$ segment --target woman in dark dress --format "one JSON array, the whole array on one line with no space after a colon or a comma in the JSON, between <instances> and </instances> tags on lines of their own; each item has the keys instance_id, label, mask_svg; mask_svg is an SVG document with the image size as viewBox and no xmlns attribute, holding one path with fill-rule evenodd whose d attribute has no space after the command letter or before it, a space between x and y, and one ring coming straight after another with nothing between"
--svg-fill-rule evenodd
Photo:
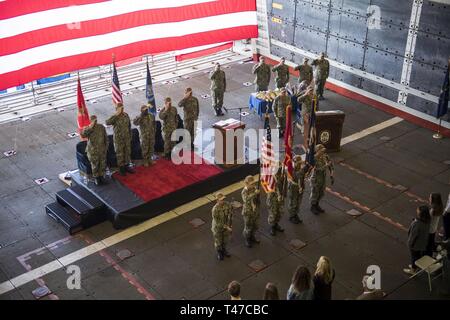
<instances>
[{"instance_id":1,"label":"woman in dark dress","mask_svg":"<svg viewBox=\"0 0 450 320\"><path fill-rule=\"evenodd\" d=\"M410 251L411 259L411 263L408 268L403 269L404 272L408 274L412 275L416 274L417 268L415 265L415 261L423 257L425 253L428 243L429 238L430 220L430 211L428 206L422 205L417 208L416 217L412 222L409 228L408 235L408 246Z\"/></svg>"},{"instance_id":2,"label":"woman in dark dress","mask_svg":"<svg viewBox=\"0 0 450 320\"><path fill-rule=\"evenodd\" d=\"M324 256L321 256L317 264L317 268L315 272L313 280L314 286L314 300L331 300L332 296L332 284L335 277L335 272L331 265L329 258Z\"/></svg>"}]
</instances>

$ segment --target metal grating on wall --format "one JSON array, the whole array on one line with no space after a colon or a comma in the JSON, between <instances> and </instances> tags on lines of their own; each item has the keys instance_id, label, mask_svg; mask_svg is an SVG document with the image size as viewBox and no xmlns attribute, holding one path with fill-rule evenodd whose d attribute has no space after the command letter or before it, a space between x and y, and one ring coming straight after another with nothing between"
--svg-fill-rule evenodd
<instances>
[{"instance_id":1,"label":"metal grating on wall","mask_svg":"<svg viewBox=\"0 0 450 320\"><path fill-rule=\"evenodd\" d=\"M313 56L323 51L327 52L331 63L330 76L339 81L374 94L398 104L398 108L413 109L432 116L436 110L439 93L450 53L450 5L443 1L411 0L394 1L390 0L257 0L261 7L265 1L271 55L278 57L284 56L294 63L299 63L304 56Z\"/></svg>"}]
</instances>

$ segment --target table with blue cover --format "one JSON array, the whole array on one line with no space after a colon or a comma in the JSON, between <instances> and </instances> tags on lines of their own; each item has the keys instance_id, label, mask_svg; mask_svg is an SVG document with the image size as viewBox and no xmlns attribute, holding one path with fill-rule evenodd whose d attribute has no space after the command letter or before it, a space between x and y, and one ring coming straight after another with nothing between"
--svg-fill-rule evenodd
<instances>
[{"instance_id":1,"label":"table with blue cover","mask_svg":"<svg viewBox=\"0 0 450 320\"><path fill-rule=\"evenodd\" d=\"M270 101L263 100L256 97L256 93L252 93L249 98L249 109L251 110L255 110L260 117L264 114L266 113L266 109L269 108L267 113L271 113L273 112L272 107L272 102ZM296 96L291 96L291 101L293 109L294 113L295 112L299 109L299 105Z\"/></svg>"}]
</instances>

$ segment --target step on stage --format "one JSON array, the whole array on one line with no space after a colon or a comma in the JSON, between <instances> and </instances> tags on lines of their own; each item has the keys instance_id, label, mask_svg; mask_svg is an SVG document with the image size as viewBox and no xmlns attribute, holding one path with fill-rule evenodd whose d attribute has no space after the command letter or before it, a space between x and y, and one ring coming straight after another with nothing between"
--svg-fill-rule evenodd
<instances>
[{"instance_id":1,"label":"step on stage","mask_svg":"<svg viewBox=\"0 0 450 320\"><path fill-rule=\"evenodd\" d=\"M163 159L156 161L154 165L148 167L138 166L135 173L122 176L116 173L110 178L106 178L106 184L97 187L93 182L86 183L78 170L71 172L72 187L61 191L56 194L56 202L45 206L47 214L61 223L72 234L108 219L112 221L114 227L118 229L125 228L137 224L234 183L243 179L248 175L256 175L259 171L259 164L245 164L227 168L209 163L198 155L192 154L198 164L184 164L176 165L171 161Z\"/></svg>"}]
</instances>

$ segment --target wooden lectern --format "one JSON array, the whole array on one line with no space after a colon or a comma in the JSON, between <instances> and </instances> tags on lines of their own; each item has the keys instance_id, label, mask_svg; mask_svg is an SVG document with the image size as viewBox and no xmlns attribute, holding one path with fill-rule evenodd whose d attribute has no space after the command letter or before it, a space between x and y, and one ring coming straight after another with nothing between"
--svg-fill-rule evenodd
<instances>
[{"instance_id":1,"label":"wooden lectern","mask_svg":"<svg viewBox=\"0 0 450 320\"><path fill-rule=\"evenodd\" d=\"M236 165L245 163L244 144L244 135L245 123L235 119L229 118L231 119L224 120L214 123L212 127L215 129L215 163L222 165L225 167L231 167Z\"/></svg>"}]
</instances>

